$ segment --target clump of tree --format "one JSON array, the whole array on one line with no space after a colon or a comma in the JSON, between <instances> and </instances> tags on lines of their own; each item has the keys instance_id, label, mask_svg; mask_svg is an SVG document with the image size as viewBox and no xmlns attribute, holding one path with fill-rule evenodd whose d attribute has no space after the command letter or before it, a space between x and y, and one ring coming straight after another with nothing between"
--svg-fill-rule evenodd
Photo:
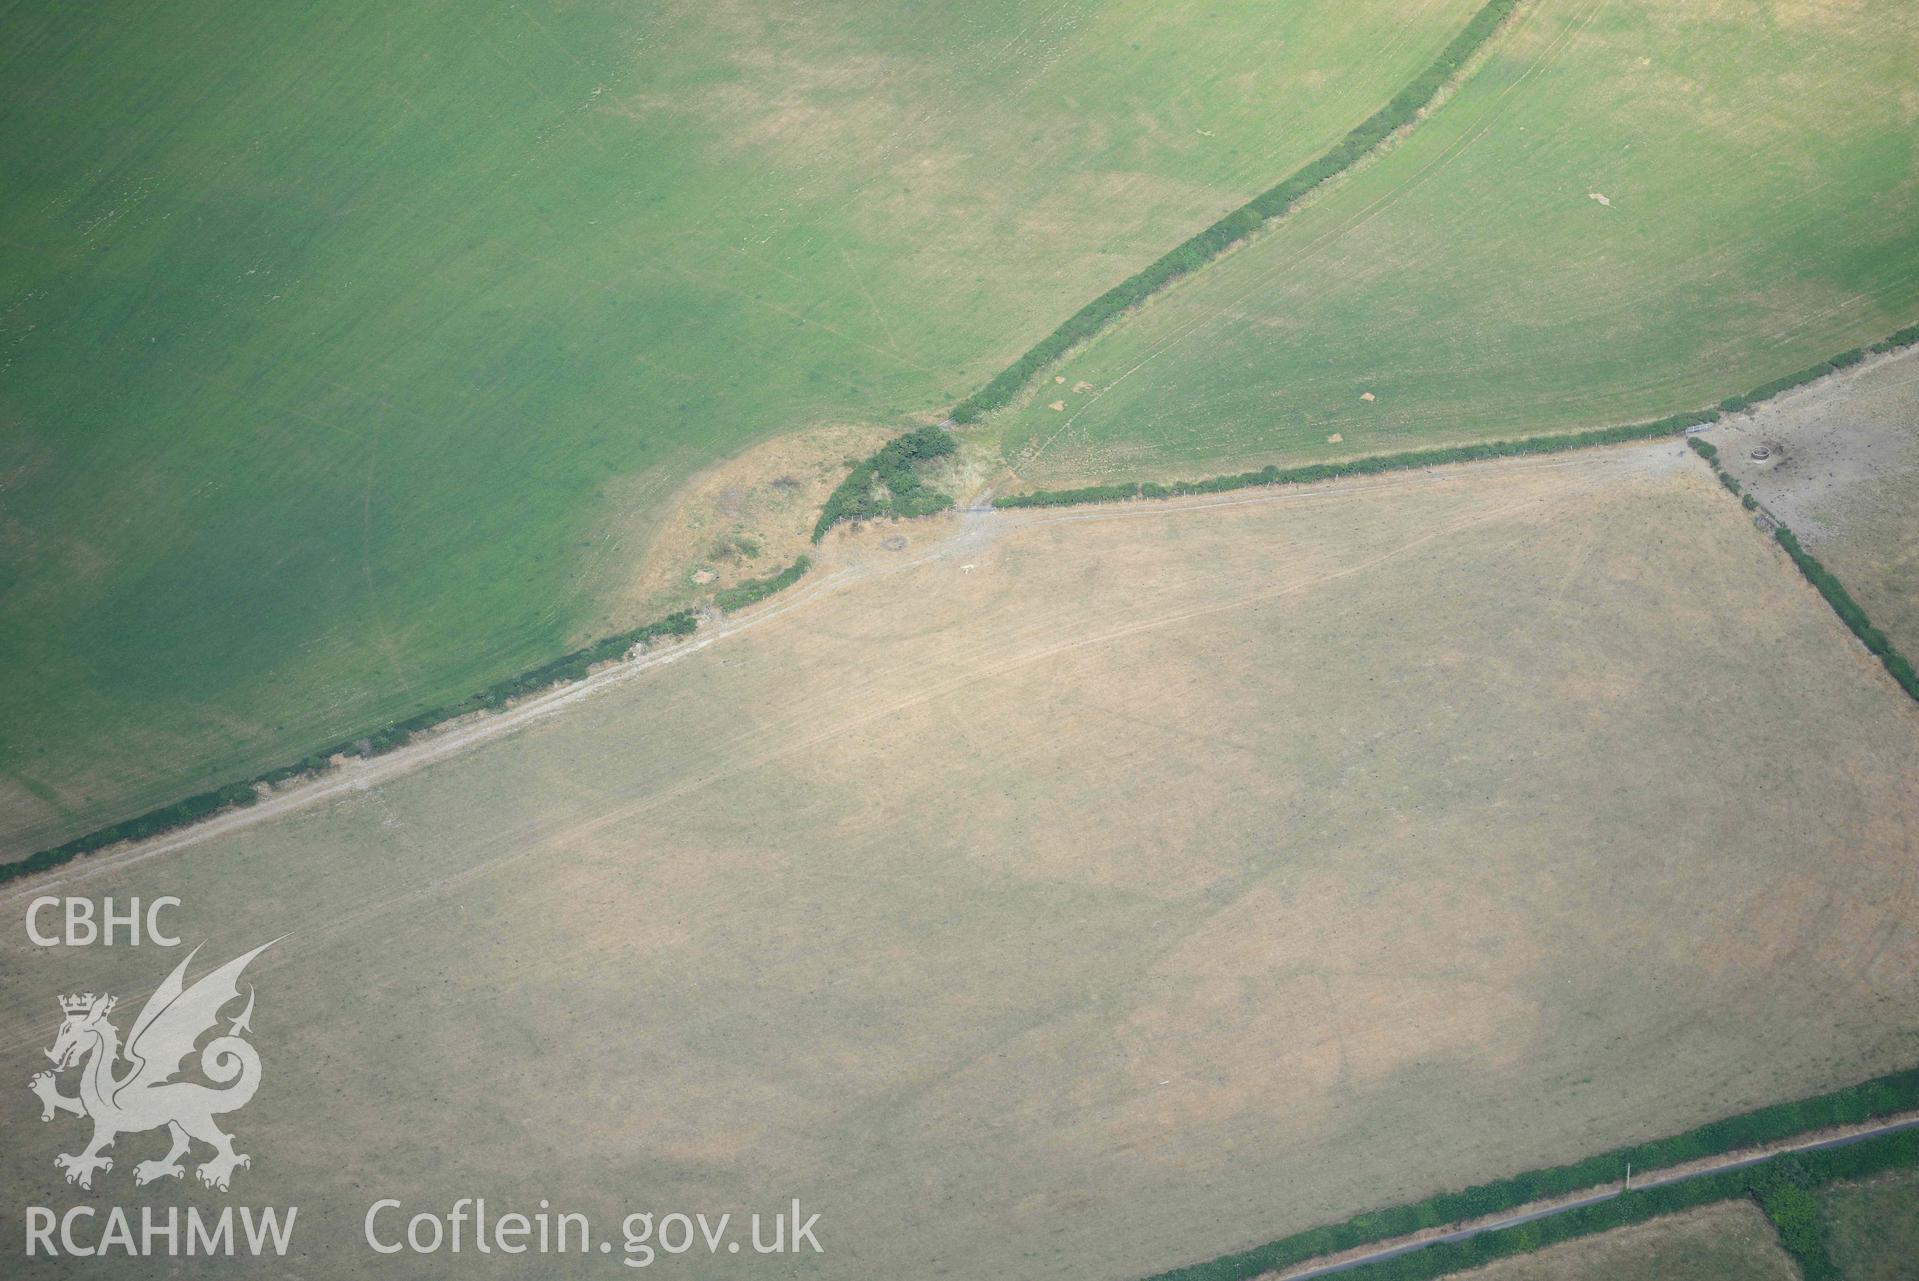
<instances>
[{"instance_id":1,"label":"clump of tree","mask_svg":"<svg viewBox=\"0 0 1919 1281\"><path fill-rule=\"evenodd\" d=\"M954 454L958 446L951 434L938 426L928 426L898 437L855 466L825 502L811 538L817 544L832 527L841 522L873 519L884 516L909 517L928 515L952 507L952 498L924 483L920 470L925 463Z\"/></svg>"},{"instance_id":2,"label":"clump of tree","mask_svg":"<svg viewBox=\"0 0 1919 1281\"><path fill-rule=\"evenodd\" d=\"M1825 1172L1797 1156L1785 1156L1764 1164L1746 1175L1747 1190L1779 1234L1781 1244L1798 1264L1804 1281L1827 1281L1841 1276L1830 1254L1826 1218L1821 1198L1814 1190L1827 1181L1820 1176Z\"/></svg>"}]
</instances>

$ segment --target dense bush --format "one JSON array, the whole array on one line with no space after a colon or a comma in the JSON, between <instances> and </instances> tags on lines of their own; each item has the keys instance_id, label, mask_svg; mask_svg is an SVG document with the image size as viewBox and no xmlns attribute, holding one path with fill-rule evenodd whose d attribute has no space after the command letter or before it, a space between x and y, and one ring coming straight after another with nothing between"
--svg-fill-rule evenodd
<instances>
[{"instance_id":1,"label":"dense bush","mask_svg":"<svg viewBox=\"0 0 1919 1281\"><path fill-rule=\"evenodd\" d=\"M743 582L716 594L714 604L722 611L733 612L757 602L793 584L809 570L812 561L806 556L802 555L788 568L773 576Z\"/></svg>"},{"instance_id":2,"label":"dense bush","mask_svg":"<svg viewBox=\"0 0 1919 1281\"><path fill-rule=\"evenodd\" d=\"M833 526L843 521L871 519L882 516L912 517L931 514L951 507L952 498L926 485L919 474L920 464L955 453L957 445L953 437L939 426L928 426L896 438L853 469L828 498L813 529L812 541L817 544Z\"/></svg>"},{"instance_id":3,"label":"dense bush","mask_svg":"<svg viewBox=\"0 0 1919 1281\"><path fill-rule=\"evenodd\" d=\"M1799 1263L1803 1281L1825 1281L1838 1275L1830 1256L1821 1198L1812 1190L1821 1182L1814 1168L1798 1155L1779 1158L1746 1174L1744 1181L1749 1194L1753 1196L1778 1233L1783 1247Z\"/></svg>"},{"instance_id":4,"label":"dense bush","mask_svg":"<svg viewBox=\"0 0 1919 1281\"><path fill-rule=\"evenodd\" d=\"M956 423L968 423L1004 405L1020 393L1038 371L1154 293L1206 263L1291 208L1306 194L1346 169L1412 119L1516 6L1517 0L1489 0L1427 68L1377 112L1346 135L1334 148L1087 304L977 392L953 408L950 415Z\"/></svg>"}]
</instances>

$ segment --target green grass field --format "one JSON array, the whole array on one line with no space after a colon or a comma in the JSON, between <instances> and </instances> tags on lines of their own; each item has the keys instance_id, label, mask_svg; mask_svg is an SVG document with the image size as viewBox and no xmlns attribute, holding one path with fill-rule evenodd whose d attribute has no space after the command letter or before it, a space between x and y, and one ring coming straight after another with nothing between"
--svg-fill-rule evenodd
<instances>
[{"instance_id":1,"label":"green grass field","mask_svg":"<svg viewBox=\"0 0 1919 1281\"><path fill-rule=\"evenodd\" d=\"M1861 1184L1831 1189L1824 1197L1831 1253L1845 1281L1909 1281L1919 1264L1919 1175L1907 1173Z\"/></svg>"},{"instance_id":2,"label":"green grass field","mask_svg":"<svg viewBox=\"0 0 1919 1281\"><path fill-rule=\"evenodd\" d=\"M459 695L609 627L674 491L695 471L772 435L827 422L900 423L960 396L1091 296L1330 144L1424 66L1473 11L1471 0L1220 9L1187 0L1070 0L1056 4L497 3L339 4L304 10L203 0L157 6L110 0L82 6L0 5L9 39L0 66L0 605L0 850L17 853Z\"/></svg>"},{"instance_id":3,"label":"green grass field","mask_svg":"<svg viewBox=\"0 0 1919 1281\"><path fill-rule=\"evenodd\" d=\"M1891 331L1919 316L1919 178L1913 163L1919 100L1909 89L1919 46L1919 11L1890 0L1834 5L1736 0L1543 0L1520 9L1475 73L1402 143L1238 251L1161 296L1066 359L1030 404L999 416L1004 452L1029 484L1207 475L1256 461L1301 461L1651 418L1709 403Z\"/></svg>"}]
</instances>

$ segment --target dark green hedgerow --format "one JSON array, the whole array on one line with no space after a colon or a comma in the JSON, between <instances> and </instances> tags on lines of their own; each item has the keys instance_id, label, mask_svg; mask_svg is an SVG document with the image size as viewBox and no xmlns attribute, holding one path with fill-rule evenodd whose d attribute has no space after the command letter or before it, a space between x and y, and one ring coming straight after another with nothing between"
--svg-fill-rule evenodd
<instances>
[{"instance_id":1,"label":"dark green hedgerow","mask_svg":"<svg viewBox=\"0 0 1919 1281\"><path fill-rule=\"evenodd\" d=\"M1884 339L1865 347L1855 348L1797 372L1772 381L1739 396L1728 397L1720 402L1719 408L1726 412L1738 412L1787 391L1807 384L1858 363L1871 354L1882 354L1919 342L1919 324L1900 330Z\"/></svg>"},{"instance_id":2,"label":"dark green hedgerow","mask_svg":"<svg viewBox=\"0 0 1919 1281\"><path fill-rule=\"evenodd\" d=\"M1270 466L1258 471L1169 484L1139 482L1103 485L1060 491L1040 491L997 499L995 505L1004 508L1064 506L1142 498L1161 498L1214 493L1259 486L1310 483L1390 471L1601 446L1671 435L1685 428L1717 420L1717 411L1698 411L1649 422L1571 433L1364 457L1345 461L1286 468Z\"/></svg>"},{"instance_id":3,"label":"dark green hedgerow","mask_svg":"<svg viewBox=\"0 0 1919 1281\"><path fill-rule=\"evenodd\" d=\"M1726 412L1747 408L1781 392L1859 362L1868 354L1882 354L1919 342L1919 325L1907 327L1866 348L1854 349L1788 378L1776 380L1741 396L1728 398L1720 408L1681 413L1644 423L1570 433L1367 457L1340 462L1287 468L1270 466L1258 471L1169 484L1127 482L1001 497L994 504L1000 508L1047 507L1212 493L1265 485L1307 483L1379 472L1591 447L1656 437L1715 422ZM1719 467L1716 449L1705 441L1690 437L1688 443L1713 465L1723 484L1736 495L1743 492L1737 482Z\"/></svg>"},{"instance_id":4,"label":"dark green hedgerow","mask_svg":"<svg viewBox=\"0 0 1919 1281\"><path fill-rule=\"evenodd\" d=\"M1504 1213L1541 1200L1599 1188L1619 1180L1627 1165L1648 1172L1838 1126L1861 1124L1919 1107L1919 1068L1804 1100L1776 1105L1721 1120L1675 1136L1601 1154L1570 1165L1554 1167L1313 1228L1251 1249L1157 1275L1152 1281L1236 1281L1428 1229ZM1763 1208L1783 1171L1809 1171L1820 1181L1859 1177L1893 1165L1919 1164L1919 1133L1908 1131L1848 1147L1784 1158L1765 1165L1632 1193L1548 1219L1448 1245L1439 1245L1343 1274L1372 1281L1410 1281L1442 1275L1547 1244L1733 1196L1758 1194Z\"/></svg>"},{"instance_id":5,"label":"dark green hedgerow","mask_svg":"<svg viewBox=\"0 0 1919 1281\"><path fill-rule=\"evenodd\" d=\"M1869 346L1867 350L1873 354L1884 354L1903 347L1919 344L1919 323L1902 329L1884 339Z\"/></svg>"},{"instance_id":6,"label":"dark green hedgerow","mask_svg":"<svg viewBox=\"0 0 1919 1281\"><path fill-rule=\"evenodd\" d=\"M811 537L816 545L833 526L843 521L871 519L883 516L911 517L931 514L952 507L952 498L924 484L918 469L920 464L953 454L958 446L952 436L940 427L928 426L894 439L854 468L826 500Z\"/></svg>"},{"instance_id":7,"label":"dark green hedgerow","mask_svg":"<svg viewBox=\"0 0 1919 1281\"><path fill-rule=\"evenodd\" d=\"M1792 389L1802 386L1860 362L1868 353L1868 348L1854 348L1844 353L1789 375L1771 381L1742 395L1728 397L1720 402L1719 407L1724 412L1738 412Z\"/></svg>"},{"instance_id":8,"label":"dark green hedgerow","mask_svg":"<svg viewBox=\"0 0 1919 1281\"><path fill-rule=\"evenodd\" d=\"M618 657L636 645L691 634L698 626L692 613L681 611L649 624L610 636L532 669L495 683L454 704L431 708L357 738L326 747L292 763L264 771L248 779L203 792L94 831L21 860L0 865L0 884L40 872L110 845L147 838L190 825L220 811L254 805L260 786L274 786L325 771L334 757L371 757L392 751L426 729L473 712L497 709L512 700L544 689L583 678L592 666Z\"/></svg>"},{"instance_id":9,"label":"dark green hedgerow","mask_svg":"<svg viewBox=\"0 0 1919 1281\"><path fill-rule=\"evenodd\" d=\"M801 554L791 566L775 575L760 579L746 581L717 593L714 599L715 606L724 612L733 612L762 600L793 584L811 568L810 557Z\"/></svg>"},{"instance_id":10,"label":"dark green hedgerow","mask_svg":"<svg viewBox=\"0 0 1919 1281\"><path fill-rule=\"evenodd\" d=\"M259 789L318 775L337 757L373 757L395 750L428 729L473 712L496 710L512 700L585 677L593 666L615 659L638 645L692 634L699 624L691 611L679 611L660 620L601 639L544 664L495 683L454 704L433 707L360 736L317 751L297 761L262 772L250 778L203 792L99 829L11 863L0 864L0 884L56 867L107 846L147 838L182 828L224 810L249 807L259 799ZM717 593L713 603L724 612L738 611L792 585L810 569L810 558L803 556L774 576L743 582Z\"/></svg>"},{"instance_id":11,"label":"dark green hedgerow","mask_svg":"<svg viewBox=\"0 0 1919 1281\"><path fill-rule=\"evenodd\" d=\"M1896 649L1884 633L1872 625L1866 613L1835 576L1802 545L1790 529L1775 521L1774 532L1776 539L1805 577L1818 589L1841 620L1881 662L1899 685L1915 700L1919 700L1919 676L1908 659ZM1749 511L1757 510L1760 504L1720 465L1717 448L1707 442L1693 437L1688 443L1711 467L1721 482L1731 493L1741 496L1742 504ZM1902 333L1919 337L1919 327Z\"/></svg>"},{"instance_id":12,"label":"dark green hedgerow","mask_svg":"<svg viewBox=\"0 0 1919 1281\"><path fill-rule=\"evenodd\" d=\"M1899 685L1915 700L1919 700L1919 677L1909 660L1894 647L1889 639L1871 623L1861 606L1854 600L1841 582L1803 546L1789 528L1781 525L1775 529L1775 538L1807 579L1817 588L1843 622L1881 662Z\"/></svg>"},{"instance_id":13,"label":"dark green hedgerow","mask_svg":"<svg viewBox=\"0 0 1919 1281\"><path fill-rule=\"evenodd\" d=\"M1199 268L1290 209L1305 195L1345 170L1401 128L1406 126L1515 8L1518 0L1489 0L1421 74L1326 153L1087 304L977 392L953 408L950 415L956 423L968 423L1008 403L1022 391L1038 371L1159 290Z\"/></svg>"}]
</instances>

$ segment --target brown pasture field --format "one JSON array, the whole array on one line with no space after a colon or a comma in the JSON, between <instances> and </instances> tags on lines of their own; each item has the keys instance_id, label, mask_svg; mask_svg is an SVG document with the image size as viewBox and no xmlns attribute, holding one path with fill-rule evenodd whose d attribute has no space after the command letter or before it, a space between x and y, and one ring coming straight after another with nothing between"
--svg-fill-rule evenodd
<instances>
[{"instance_id":1,"label":"brown pasture field","mask_svg":"<svg viewBox=\"0 0 1919 1281\"><path fill-rule=\"evenodd\" d=\"M1799 536L1803 544L1836 574L1874 622L1909 659L1919 657L1919 473L1919 346L1886 355L1728 418L1705 435L1721 450L1721 463ZM1750 457L1760 447L1768 452L1762 461Z\"/></svg>"},{"instance_id":2,"label":"brown pasture field","mask_svg":"<svg viewBox=\"0 0 1919 1281\"><path fill-rule=\"evenodd\" d=\"M285 934L250 970L266 1084L231 1126L252 1158L231 1199L300 1207L295 1258L274 1276L525 1275L528 1261L476 1254L376 1257L360 1243L362 1215L378 1197L442 1213L460 1196L586 1212L605 1236L627 1211L817 1210L823 1256L662 1259L685 1276L1131 1278L1362 1211L1569 1158L1919 1062L1919 712L1678 442L1164 504L951 517L830 537L816 572L742 629L458 756L150 858L116 854L6 889L0 907L17 921L35 893L181 897L174 921L210 964ZM72 1117L43 1127L25 1083L58 1024L57 992L114 990L130 1012L180 956L157 948L33 949L16 924L0 934L0 1124L0 1247L19 1258L20 1206L224 1200L189 1186L134 1191L130 1168L164 1141L132 1135L88 1196L63 1185L52 1162L84 1135ZM539 1276L616 1276L618 1254L541 1258ZM117 1276L163 1275L163 1261L115 1263Z\"/></svg>"},{"instance_id":3,"label":"brown pasture field","mask_svg":"<svg viewBox=\"0 0 1919 1281\"><path fill-rule=\"evenodd\" d=\"M1798 1281L1800 1271L1781 1247L1776 1232L1753 1202L1738 1200L1713 1204L1699 1209L1551 1246L1537 1252L1456 1274L1458 1281Z\"/></svg>"}]
</instances>

